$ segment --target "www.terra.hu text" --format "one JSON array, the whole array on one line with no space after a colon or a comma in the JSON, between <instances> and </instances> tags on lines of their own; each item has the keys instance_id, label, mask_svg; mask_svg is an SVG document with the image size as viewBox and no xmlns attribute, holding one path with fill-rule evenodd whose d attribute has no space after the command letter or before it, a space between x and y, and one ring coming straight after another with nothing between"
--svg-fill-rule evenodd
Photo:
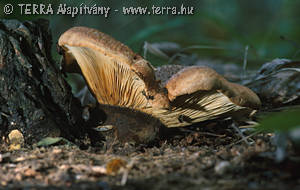
<instances>
[{"instance_id":1,"label":"www.terra.hu text","mask_svg":"<svg viewBox=\"0 0 300 190\"><path fill-rule=\"evenodd\" d=\"M27 4L21 3L23 4L17 4L17 7L15 7L11 4L6 4L3 8L3 12L8 15L8 14L33 15L67 15L73 17L80 15L95 15L104 16L106 19L113 11L115 14L132 15L193 15L195 11L195 8L191 6L185 6L182 3L181 6L157 6L153 5L149 7L142 7L140 6L136 7L130 6L126 7L124 6L119 9L113 9L107 6L98 6L97 4L91 5L81 4L77 6L70 6L66 4L60 4L56 5L50 4Z\"/></svg>"}]
</instances>

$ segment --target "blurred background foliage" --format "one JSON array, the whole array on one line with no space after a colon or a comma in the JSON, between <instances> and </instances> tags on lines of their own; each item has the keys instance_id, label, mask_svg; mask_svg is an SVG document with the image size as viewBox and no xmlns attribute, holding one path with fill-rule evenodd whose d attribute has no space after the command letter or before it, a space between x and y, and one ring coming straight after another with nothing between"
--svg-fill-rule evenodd
<instances>
[{"instance_id":1,"label":"blurred background foliage","mask_svg":"<svg viewBox=\"0 0 300 190\"><path fill-rule=\"evenodd\" d=\"M248 66L253 67L258 67L263 63L278 57L292 59L300 59L300 14L299 9L300 5L300 1L290 0L257 0L245 1L229 0L225 1L217 0L162 1L158 0L122 0L118 1L98 0L81 1L61 0L57 0L29 1L23 0L21 1L0 1L0 10L1 18L25 20L32 20L40 18L45 18L50 20L50 25L53 35L53 42L56 43L59 35L72 26L86 26L96 28L104 32L109 34L132 48L136 52L143 54L143 42L161 42L165 41L178 43L183 47L187 47L195 45L200 46L207 46L211 48L199 48L191 49L192 53L197 53L200 58L217 59L238 64L242 64L246 45L249 46L248 55ZM59 4L64 3L70 6L79 6L83 3L88 6L93 6L95 3L98 6L108 6L113 10L118 9L119 12L111 11L109 17L85 15L77 15L74 19L70 16L60 15L22 15L18 3L36 3L51 4L55 12ZM177 16L171 15L122 15L121 11L123 6L146 6L150 9L152 5L159 6L174 6L179 7L183 4L184 6L195 7L194 15ZM3 14L3 6L8 3L14 5L14 13L10 15ZM154 65L159 65L168 62L149 58ZM55 51L52 55L58 60L59 56Z\"/></svg>"}]
</instances>

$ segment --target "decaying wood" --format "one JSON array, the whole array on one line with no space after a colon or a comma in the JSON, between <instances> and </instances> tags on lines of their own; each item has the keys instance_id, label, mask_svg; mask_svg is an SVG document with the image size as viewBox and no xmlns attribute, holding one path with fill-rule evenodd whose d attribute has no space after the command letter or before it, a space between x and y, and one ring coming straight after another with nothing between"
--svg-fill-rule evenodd
<instances>
[{"instance_id":1,"label":"decaying wood","mask_svg":"<svg viewBox=\"0 0 300 190\"><path fill-rule=\"evenodd\" d=\"M50 52L52 43L51 36L48 26L48 21L44 20L20 22L16 20L0 20L0 130L4 135L17 128L23 134L27 145L35 142L46 136L63 136L69 139L79 138L84 135L83 121L81 115L81 106L79 101L73 97L70 87L63 77L63 75L53 60Z\"/></svg>"}]
</instances>

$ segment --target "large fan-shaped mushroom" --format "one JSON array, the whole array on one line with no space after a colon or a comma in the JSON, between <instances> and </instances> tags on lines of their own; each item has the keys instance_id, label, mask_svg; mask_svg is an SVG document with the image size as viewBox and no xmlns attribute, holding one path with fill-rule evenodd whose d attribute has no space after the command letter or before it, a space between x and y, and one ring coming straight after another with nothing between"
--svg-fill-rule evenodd
<instances>
[{"instance_id":1,"label":"large fan-shaped mushroom","mask_svg":"<svg viewBox=\"0 0 300 190\"><path fill-rule=\"evenodd\" d=\"M66 71L76 72L80 72L76 66L77 62L90 89L100 104L116 105L124 107L128 107L133 109L144 110L151 107L167 108L170 105L168 99L164 93L160 91L159 84L155 79L154 71L150 63L149 63L126 46L107 35L96 30L84 27L74 27L65 32L60 38L58 43L63 49L65 67Z\"/></svg>"},{"instance_id":2,"label":"large fan-shaped mushroom","mask_svg":"<svg viewBox=\"0 0 300 190\"><path fill-rule=\"evenodd\" d=\"M105 104L135 109L151 115L159 119L166 127L175 127L186 126L198 122L217 118L227 116L234 113L245 111L248 115L253 109L257 109L260 105L260 101L256 94L246 87L229 82L213 70L206 67L191 67L183 70L173 76L166 84L166 91L155 78L154 70L150 63L145 60L123 44L109 36L94 29L83 27L74 27L65 32L59 39L59 45L63 50L65 69L69 71L82 73L90 89L100 104Z\"/></svg>"}]
</instances>

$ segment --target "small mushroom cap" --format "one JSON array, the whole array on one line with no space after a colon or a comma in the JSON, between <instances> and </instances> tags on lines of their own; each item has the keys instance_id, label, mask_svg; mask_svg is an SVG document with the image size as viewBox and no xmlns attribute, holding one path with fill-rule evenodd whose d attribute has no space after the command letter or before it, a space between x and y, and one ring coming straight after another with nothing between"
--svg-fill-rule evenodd
<instances>
[{"instance_id":1,"label":"small mushroom cap","mask_svg":"<svg viewBox=\"0 0 300 190\"><path fill-rule=\"evenodd\" d=\"M214 70L207 67L195 66L183 69L176 74L172 76L169 80L166 85L168 92L168 96L171 102L178 97L183 95L190 94L194 93L198 91L217 91L222 93L228 97L233 103L239 106L253 109L257 109L261 106L261 102L259 98L253 91L246 87L238 84L232 83L228 81Z\"/></svg>"}]
</instances>

